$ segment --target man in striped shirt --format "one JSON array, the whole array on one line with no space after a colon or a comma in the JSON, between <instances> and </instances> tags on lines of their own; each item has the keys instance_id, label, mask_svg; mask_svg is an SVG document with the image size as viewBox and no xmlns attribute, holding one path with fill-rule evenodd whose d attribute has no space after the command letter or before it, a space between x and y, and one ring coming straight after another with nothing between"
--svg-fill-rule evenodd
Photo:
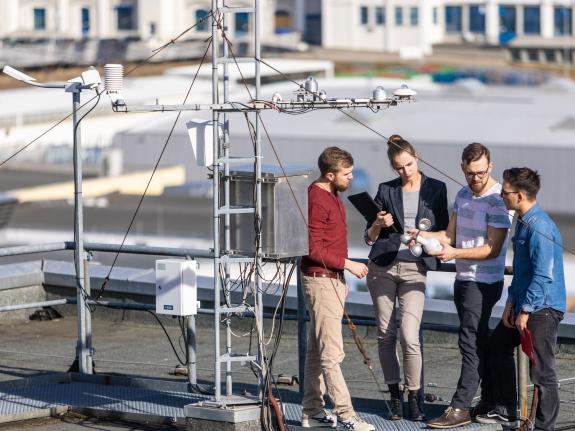
<instances>
[{"instance_id":1,"label":"man in striped shirt","mask_svg":"<svg viewBox=\"0 0 575 431\"><path fill-rule=\"evenodd\" d=\"M492 167L489 150L480 143L472 143L463 150L461 167L468 185L462 188L457 194L447 231L418 233L423 236L436 237L442 242L443 248L436 256L444 261L456 260L456 279L454 287L454 300L460 321L459 346L462 357L462 365L457 388L450 405L441 417L428 421L429 428L452 428L470 423L472 416L490 411L494 405L492 385L487 362L487 346L489 335L488 323L493 307L502 294L508 231L511 225L511 218L500 196L501 186L491 175ZM481 400L472 410L471 403L481 381Z\"/></svg>"}]
</instances>

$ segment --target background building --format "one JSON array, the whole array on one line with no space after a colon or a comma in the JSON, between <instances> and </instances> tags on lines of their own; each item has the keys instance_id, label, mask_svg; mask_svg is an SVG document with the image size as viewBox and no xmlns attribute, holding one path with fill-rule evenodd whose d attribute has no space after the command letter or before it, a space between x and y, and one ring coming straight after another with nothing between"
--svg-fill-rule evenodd
<instances>
[{"instance_id":1,"label":"background building","mask_svg":"<svg viewBox=\"0 0 575 431\"><path fill-rule=\"evenodd\" d=\"M572 63L575 44L573 37L574 18L573 13L574 0L516 0L508 1L486 0L323 0L321 7L322 37L321 44L327 48L374 50L399 53L405 57L415 57L430 54L434 44L463 44L495 46L509 46L514 59L521 60L557 62L565 60Z\"/></svg>"}]
</instances>

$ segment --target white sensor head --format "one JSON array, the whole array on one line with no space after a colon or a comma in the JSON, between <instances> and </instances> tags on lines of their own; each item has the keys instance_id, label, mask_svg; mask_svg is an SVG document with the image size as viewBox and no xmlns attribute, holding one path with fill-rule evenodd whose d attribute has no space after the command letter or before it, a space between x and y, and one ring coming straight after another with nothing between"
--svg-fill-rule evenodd
<instances>
[{"instance_id":1,"label":"white sensor head","mask_svg":"<svg viewBox=\"0 0 575 431\"><path fill-rule=\"evenodd\" d=\"M318 83L316 79L312 76L310 76L306 78L304 85L305 90L311 93L317 93L319 88L318 87Z\"/></svg>"},{"instance_id":2,"label":"white sensor head","mask_svg":"<svg viewBox=\"0 0 575 431\"><path fill-rule=\"evenodd\" d=\"M413 90L409 88L406 84L402 84L400 88L394 91L394 96L398 97L399 98L410 98L416 96L417 93Z\"/></svg>"},{"instance_id":3,"label":"white sensor head","mask_svg":"<svg viewBox=\"0 0 575 431\"><path fill-rule=\"evenodd\" d=\"M382 86L378 86L373 92L373 99L371 99L375 102L381 102L385 101L387 96L385 90Z\"/></svg>"},{"instance_id":4,"label":"white sensor head","mask_svg":"<svg viewBox=\"0 0 575 431\"><path fill-rule=\"evenodd\" d=\"M99 72L95 69L94 68L90 68L82 73L81 76L82 81L85 86L89 86L91 88L95 88L99 86L102 82Z\"/></svg>"}]
</instances>

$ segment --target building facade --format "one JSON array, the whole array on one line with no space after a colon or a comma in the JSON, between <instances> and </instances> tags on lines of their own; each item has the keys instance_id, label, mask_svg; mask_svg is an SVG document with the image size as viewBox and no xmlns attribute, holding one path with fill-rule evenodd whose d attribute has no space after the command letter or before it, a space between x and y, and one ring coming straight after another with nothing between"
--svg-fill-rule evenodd
<instances>
[{"instance_id":1,"label":"building facade","mask_svg":"<svg viewBox=\"0 0 575 431\"><path fill-rule=\"evenodd\" d=\"M110 39L169 40L205 17L211 9L211 0L1 0L0 5L0 38L20 40L57 39L75 40L88 39ZM237 38L252 32L253 15L244 11L227 14L228 19L227 24L229 31ZM274 34L274 15L273 10L276 0L262 0L262 37ZM194 28L186 37L206 38L211 33L211 21L205 20ZM254 0L236 0L233 6L244 7L253 6Z\"/></svg>"},{"instance_id":2,"label":"building facade","mask_svg":"<svg viewBox=\"0 0 575 431\"><path fill-rule=\"evenodd\" d=\"M429 54L435 44L473 44L483 46L506 46L524 48L531 60L573 60L574 40L573 36L575 0L261 0L262 12L261 40L268 45L278 44L293 48L302 40L310 44L337 49L369 50L398 53L403 57L419 57ZM206 16L211 8L211 0L1 0L0 5L0 39L32 40L37 39L104 39L169 40ZM235 39L249 36L253 30L253 15L241 10L231 14L226 14L228 30ZM211 23L207 20L188 33L185 38L206 38L210 33ZM253 6L254 0L231 0L227 3L236 7ZM546 49L552 53L547 59Z\"/></svg>"},{"instance_id":3,"label":"building facade","mask_svg":"<svg viewBox=\"0 0 575 431\"><path fill-rule=\"evenodd\" d=\"M471 44L497 46L516 46L550 48L574 48L573 29L575 23L573 13L575 0L322 0L322 36L321 45L327 48L372 50L403 53L407 56L430 53L434 44Z\"/></svg>"}]
</instances>

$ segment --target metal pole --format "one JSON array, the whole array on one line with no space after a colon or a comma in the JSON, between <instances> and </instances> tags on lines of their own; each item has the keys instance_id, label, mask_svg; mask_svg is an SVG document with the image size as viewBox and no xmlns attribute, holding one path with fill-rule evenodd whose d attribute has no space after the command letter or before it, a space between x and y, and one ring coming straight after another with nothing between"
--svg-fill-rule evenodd
<instances>
[{"instance_id":1,"label":"metal pole","mask_svg":"<svg viewBox=\"0 0 575 431\"><path fill-rule=\"evenodd\" d=\"M86 347L88 351L90 356L87 365L87 369L89 374L93 374L93 362L92 360L94 351L92 342L93 340L92 334L91 315L91 309L87 306L85 309L85 313ZM87 297L90 297L91 293L90 275L89 268L89 256L86 252L86 258L83 262L84 266L84 288Z\"/></svg>"},{"instance_id":2,"label":"metal pole","mask_svg":"<svg viewBox=\"0 0 575 431\"><path fill-rule=\"evenodd\" d=\"M262 280L259 272L259 268L262 262L262 233L260 228L256 233L257 237L256 244L256 266L255 275L256 295L258 307L255 311L257 314L259 322L258 331L258 362L260 366L259 373L259 389L263 400L263 385L267 371L265 367L264 335L263 326L263 305ZM259 219L257 224L261 227L262 208L261 177L261 136L259 116L256 112L255 117L255 169L256 197L255 216ZM255 38L254 49L255 58L261 59L261 37L260 33L261 21L261 0L255 0L254 25L254 34ZM255 61L255 96L256 100L260 100L261 74L261 66L259 61Z\"/></svg>"},{"instance_id":3,"label":"metal pole","mask_svg":"<svg viewBox=\"0 0 575 431\"><path fill-rule=\"evenodd\" d=\"M22 304L17 304L1 306L0 308L0 312L6 312L26 309L47 307L57 305L61 305L73 303L68 299L60 299L58 300L54 300L38 302L34 303Z\"/></svg>"},{"instance_id":4,"label":"metal pole","mask_svg":"<svg viewBox=\"0 0 575 431\"><path fill-rule=\"evenodd\" d=\"M79 364L79 371L82 373L89 373L88 363L91 359L90 353L86 345L86 320L87 308L84 299L84 263L85 255L83 243L83 213L82 180L81 139L80 130L77 113L80 106L80 97L81 87L79 86L71 90L73 95L73 147L74 181L75 190L74 197L75 208L74 227L74 239L75 243L74 258L76 277L78 338L77 345L77 356Z\"/></svg>"},{"instance_id":5,"label":"metal pole","mask_svg":"<svg viewBox=\"0 0 575 431\"><path fill-rule=\"evenodd\" d=\"M298 258L297 279L297 320L298 342L298 360L299 382L299 391L303 396L304 384L304 378L305 362L307 347L306 306L301 281L301 272L299 266L299 260Z\"/></svg>"},{"instance_id":6,"label":"metal pole","mask_svg":"<svg viewBox=\"0 0 575 431\"><path fill-rule=\"evenodd\" d=\"M517 349L518 377L518 400L519 418L524 418L528 417L528 393L527 389L528 383L528 357L522 352L520 345Z\"/></svg>"},{"instance_id":7,"label":"metal pole","mask_svg":"<svg viewBox=\"0 0 575 431\"><path fill-rule=\"evenodd\" d=\"M229 160L231 153L230 147L229 122L229 113L223 113L223 154L225 159ZM231 206L230 197L230 164L226 162L224 165L224 198L227 206ZM229 103L229 65L226 61L223 66L223 93L224 103ZM224 250L228 251L231 250L230 228L230 214L226 213L224 217ZM226 353L231 356L232 352L232 336L230 315L226 316ZM233 389L231 362L229 360L226 364L226 396L231 396ZM224 282L225 288L226 304L229 304L230 297L229 292L230 282L230 263L225 263L224 268L225 278ZM227 21L227 15L225 12L222 16L222 25L226 35L228 30ZM229 54L229 46L224 41L223 46L223 57L228 58ZM223 0L224 10L227 5L226 0Z\"/></svg>"},{"instance_id":8,"label":"metal pole","mask_svg":"<svg viewBox=\"0 0 575 431\"><path fill-rule=\"evenodd\" d=\"M214 367L215 401L219 402L221 398L221 382L220 343L220 329L219 325L220 317L220 277L219 273L220 261L220 246L219 242L220 230L219 203L219 179L220 173L218 160L219 156L219 135L217 126L218 122L218 116L217 112L213 112L212 116L213 142L213 155L214 159L213 172L213 211L214 253L213 271L214 277ZM218 67L217 60L219 43L216 19L216 15L218 4L218 0L212 0L212 104L218 104Z\"/></svg>"},{"instance_id":9,"label":"metal pole","mask_svg":"<svg viewBox=\"0 0 575 431\"><path fill-rule=\"evenodd\" d=\"M196 344L196 333L195 316L191 315L186 317L187 325L187 342L188 362L187 366L188 370L188 379L189 383L194 385L197 384L197 367Z\"/></svg>"},{"instance_id":10,"label":"metal pole","mask_svg":"<svg viewBox=\"0 0 575 431\"><path fill-rule=\"evenodd\" d=\"M19 246L0 248L0 257L14 256L21 255L36 253L40 253L56 251L64 251L68 249L66 242L62 242L58 243L54 243L33 245Z\"/></svg>"}]
</instances>

